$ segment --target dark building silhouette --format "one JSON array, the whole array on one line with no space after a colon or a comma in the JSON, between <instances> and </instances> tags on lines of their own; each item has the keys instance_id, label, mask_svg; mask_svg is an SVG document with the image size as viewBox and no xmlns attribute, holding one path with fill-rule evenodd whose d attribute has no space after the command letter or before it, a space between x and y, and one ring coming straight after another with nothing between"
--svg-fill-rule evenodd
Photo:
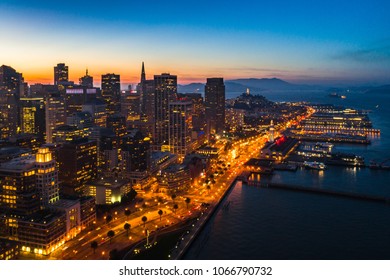
<instances>
[{"instance_id":1,"label":"dark building silhouette","mask_svg":"<svg viewBox=\"0 0 390 280\"><path fill-rule=\"evenodd\" d=\"M21 98L19 103L20 107L20 122L21 132L28 134L33 134L37 135L41 142L43 142L45 135L46 131L45 114L45 108L44 99L36 97L34 98Z\"/></svg>"},{"instance_id":2,"label":"dark building silhouette","mask_svg":"<svg viewBox=\"0 0 390 280\"><path fill-rule=\"evenodd\" d=\"M144 171L148 169L150 154L150 139L144 137L142 133L136 129L132 129L128 134L123 137L123 142L121 146L122 153L127 155L124 158L126 169L128 171Z\"/></svg>"},{"instance_id":3,"label":"dark building silhouette","mask_svg":"<svg viewBox=\"0 0 390 280\"><path fill-rule=\"evenodd\" d=\"M56 85L67 84L69 81L69 75L68 66L67 66L63 63L58 63L57 66L54 67L54 84Z\"/></svg>"},{"instance_id":4,"label":"dark building silhouette","mask_svg":"<svg viewBox=\"0 0 390 280\"><path fill-rule=\"evenodd\" d=\"M16 70L9 66L3 65L0 68L0 93L5 91L6 92L14 94L17 98L24 95L24 79L21 73L16 72Z\"/></svg>"},{"instance_id":5,"label":"dark building silhouette","mask_svg":"<svg viewBox=\"0 0 390 280\"><path fill-rule=\"evenodd\" d=\"M120 112L120 99L121 95L120 84L120 75L115 74L111 73L107 73L109 74L102 75L101 87L102 91L101 94L102 98L106 103L107 104L106 111L108 115L112 115Z\"/></svg>"},{"instance_id":6,"label":"dark building silhouette","mask_svg":"<svg viewBox=\"0 0 390 280\"><path fill-rule=\"evenodd\" d=\"M57 158L59 163L59 178L62 183L62 192L68 194L82 194L82 185L90 180L95 179L97 175L97 146L96 141L88 140L88 138L77 139L64 143L62 147L59 149Z\"/></svg>"},{"instance_id":7,"label":"dark building silhouette","mask_svg":"<svg viewBox=\"0 0 390 280\"><path fill-rule=\"evenodd\" d=\"M94 87L93 86L93 77L88 74L88 69L86 69L86 73L85 76L81 77L79 80L80 85L90 88Z\"/></svg>"},{"instance_id":8,"label":"dark building silhouette","mask_svg":"<svg viewBox=\"0 0 390 280\"><path fill-rule=\"evenodd\" d=\"M177 76L166 73L162 73L164 74L154 76L155 94L155 130L154 141L157 149L169 150L169 103L177 99Z\"/></svg>"},{"instance_id":9,"label":"dark building silhouette","mask_svg":"<svg viewBox=\"0 0 390 280\"><path fill-rule=\"evenodd\" d=\"M25 85L23 77L21 73L16 72L16 70L11 67L4 65L0 66L0 138L6 138L11 136L15 136L20 125L19 107L18 106L20 97L25 95L24 89Z\"/></svg>"},{"instance_id":10,"label":"dark building silhouette","mask_svg":"<svg viewBox=\"0 0 390 280\"><path fill-rule=\"evenodd\" d=\"M207 131L208 135L222 133L225 127L225 87L224 83L223 78L208 78L205 88L205 114L207 125Z\"/></svg>"}]
</instances>

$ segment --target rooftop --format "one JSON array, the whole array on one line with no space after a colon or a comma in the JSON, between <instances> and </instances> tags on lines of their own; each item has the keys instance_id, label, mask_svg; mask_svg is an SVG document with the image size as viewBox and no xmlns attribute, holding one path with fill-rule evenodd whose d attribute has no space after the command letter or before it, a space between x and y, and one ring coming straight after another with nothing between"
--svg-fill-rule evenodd
<instances>
[{"instance_id":1,"label":"rooftop","mask_svg":"<svg viewBox=\"0 0 390 280\"><path fill-rule=\"evenodd\" d=\"M68 209L73 207L80 203L79 200L61 199L59 201L55 202L52 206L55 208L64 209Z\"/></svg>"},{"instance_id":2,"label":"rooftop","mask_svg":"<svg viewBox=\"0 0 390 280\"><path fill-rule=\"evenodd\" d=\"M113 189L122 187L122 186L127 184L130 183L124 180L109 178L100 178L89 183L86 185L92 186L109 188Z\"/></svg>"},{"instance_id":3,"label":"rooftop","mask_svg":"<svg viewBox=\"0 0 390 280\"><path fill-rule=\"evenodd\" d=\"M28 156L24 156L12 159L12 160L5 162L0 165L0 170L12 171L17 172L28 170L34 167L35 163L36 160L35 155L26 155Z\"/></svg>"}]
</instances>

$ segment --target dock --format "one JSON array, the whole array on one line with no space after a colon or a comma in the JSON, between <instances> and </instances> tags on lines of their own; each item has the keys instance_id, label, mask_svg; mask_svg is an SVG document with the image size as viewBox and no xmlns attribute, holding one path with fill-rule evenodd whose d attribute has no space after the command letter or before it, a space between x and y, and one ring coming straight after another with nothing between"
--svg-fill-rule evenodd
<instances>
[{"instance_id":1,"label":"dock","mask_svg":"<svg viewBox=\"0 0 390 280\"><path fill-rule=\"evenodd\" d=\"M260 181L257 185L258 187L267 188L280 189L299 192L313 193L314 194L334 196L346 198L362 200L375 202L382 203L390 204L390 198L378 196L363 194L347 192L340 191L336 190L324 189L312 188L303 186L286 184L274 183L260 184Z\"/></svg>"}]
</instances>

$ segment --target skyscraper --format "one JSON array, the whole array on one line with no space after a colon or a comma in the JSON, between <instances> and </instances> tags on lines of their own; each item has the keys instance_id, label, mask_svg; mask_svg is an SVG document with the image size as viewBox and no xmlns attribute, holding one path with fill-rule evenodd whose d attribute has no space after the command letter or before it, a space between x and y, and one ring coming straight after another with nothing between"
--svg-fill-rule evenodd
<instances>
[{"instance_id":1,"label":"skyscraper","mask_svg":"<svg viewBox=\"0 0 390 280\"><path fill-rule=\"evenodd\" d=\"M168 130L169 122L169 103L177 99L177 76L166 73L162 73L164 74L154 76L155 92L155 143L158 149L165 149L169 150L169 134Z\"/></svg>"},{"instance_id":2,"label":"skyscraper","mask_svg":"<svg viewBox=\"0 0 390 280\"><path fill-rule=\"evenodd\" d=\"M54 83L55 85L59 85L63 83L68 83L69 81L69 75L68 66L67 66L63 63L58 63L57 66L54 67Z\"/></svg>"},{"instance_id":3,"label":"skyscraper","mask_svg":"<svg viewBox=\"0 0 390 280\"><path fill-rule=\"evenodd\" d=\"M4 138L16 135L18 127L20 123L18 112L18 108L19 98L24 95L24 80L22 74L17 72L11 67L4 65L0 66L0 138Z\"/></svg>"},{"instance_id":4,"label":"skyscraper","mask_svg":"<svg viewBox=\"0 0 390 280\"><path fill-rule=\"evenodd\" d=\"M20 118L21 132L29 134L36 134L42 142L44 140L44 136L46 131L45 124L45 108L44 99L37 97L32 98L28 98L22 97L24 98L20 98Z\"/></svg>"},{"instance_id":5,"label":"skyscraper","mask_svg":"<svg viewBox=\"0 0 390 280\"><path fill-rule=\"evenodd\" d=\"M224 131L225 123L225 87L224 83L223 78L207 78L207 82L205 88L205 114L207 125L207 131L208 135L214 134L218 134Z\"/></svg>"},{"instance_id":6,"label":"skyscraper","mask_svg":"<svg viewBox=\"0 0 390 280\"><path fill-rule=\"evenodd\" d=\"M107 104L106 111L108 115L112 115L116 113L120 113L120 98L121 94L120 85L120 75L115 74L111 73L107 73L109 74L102 75L102 79L101 84L102 91L101 94L102 98L106 103Z\"/></svg>"},{"instance_id":7,"label":"skyscraper","mask_svg":"<svg viewBox=\"0 0 390 280\"><path fill-rule=\"evenodd\" d=\"M17 98L24 95L23 94L23 85L24 81L23 77L21 73L16 72L16 70L9 66L3 65L0 68L0 92L6 92L14 94Z\"/></svg>"},{"instance_id":8,"label":"skyscraper","mask_svg":"<svg viewBox=\"0 0 390 280\"><path fill-rule=\"evenodd\" d=\"M60 126L65 125L66 121L65 101L61 96L53 94L53 95L47 97L45 107L45 115L46 137L46 143L53 143L53 131L56 127Z\"/></svg>"},{"instance_id":9,"label":"skyscraper","mask_svg":"<svg viewBox=\"0 0 390 280\"><path fill-rule=\"evenodd\" d=\"M81 138L63 144L58 153L59 171L59 179L63 182L62 189L66 194L81 194L83 184L96 177L97 173L97 146L96 141L88 141L88 138Z\"/></svg>"},{"instance_id":10,"label":"skyscraper","mask_svg":"<svg viewBox=\"0 0 390 280\"><path fill-rule=\"evenodd\" d=\"M170 152L178 155L179 160L182 161L187 154L192 151L192 141L191 137L192 129L192 101L178 101L176 102L171 102L169 105L170 116L169 117L169 142Z\"/></svg>"},{"instance_id":11,"label":"skyscraper","mask_svg":"<svg viewBox=\"0 0 390 280\"><path fill-rule=\"evenodd\" d=\"M88 69L86 69L86 73L85 76L81 77L79 80L80 85L90 88L94 87L93 86L93 77L88 74Z\"/></svg>"}]
</instances>

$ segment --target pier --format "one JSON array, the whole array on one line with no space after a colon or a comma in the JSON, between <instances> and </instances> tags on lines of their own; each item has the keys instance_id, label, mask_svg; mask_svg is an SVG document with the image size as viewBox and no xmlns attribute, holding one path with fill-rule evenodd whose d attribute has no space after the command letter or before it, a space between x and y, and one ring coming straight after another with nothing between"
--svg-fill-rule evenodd
<instances>
[{"instance_id":1,"label":"pier","mask_svg":"<svg viewBox=\"0 0 390 280\"><path fill-rule=\"evenodd\" d=\"M275 183L263 183L257 182L259 183L251 185L266 188L280 189L299 192L315 193L314 194L334 196L347 198L354 199L376 202L390 204L390 198L371 195L362 194L346 192L334 190L313 188L296 185L285 184Z\"/></svg>"}]
</instances>

